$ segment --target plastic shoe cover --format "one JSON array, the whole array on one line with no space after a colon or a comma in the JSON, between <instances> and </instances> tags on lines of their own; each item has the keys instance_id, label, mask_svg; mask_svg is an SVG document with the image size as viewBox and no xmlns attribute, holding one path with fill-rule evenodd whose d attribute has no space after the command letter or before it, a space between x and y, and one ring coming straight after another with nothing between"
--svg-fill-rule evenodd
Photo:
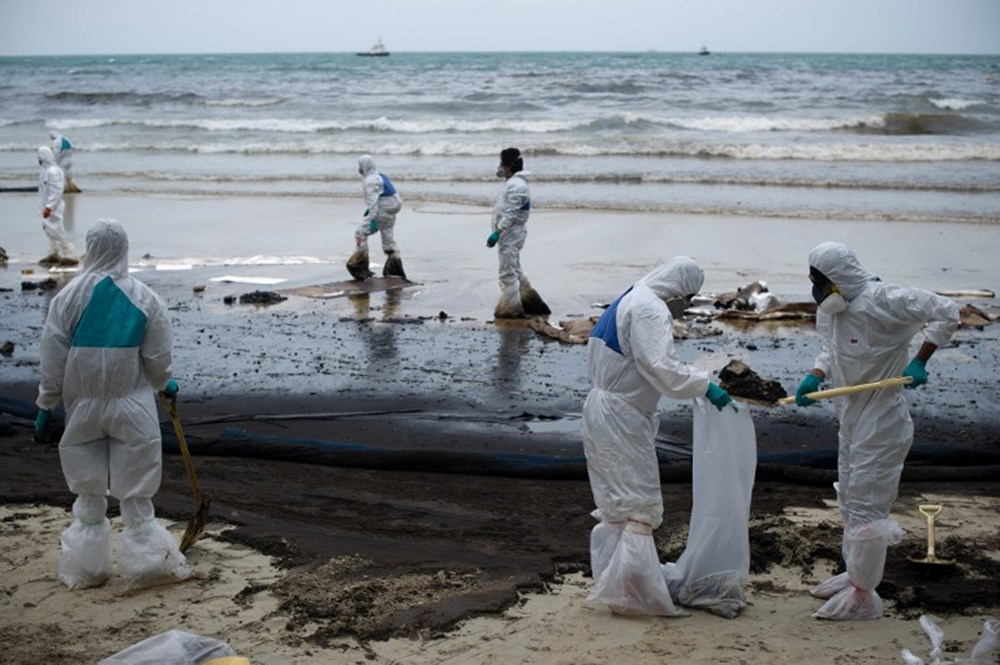
<instances>
[{"instance_id":1,"label":"plastic shoe cover","mask_svg":"<svg viewBox=\"0 0 1000 665\"><path fill-rule=\"evenodd\" d=\"M974 661L981 660L991 663L990 656L997 649L998 641L1000 638L1000 621L994 620L986 620L984 624L982 636L972 652L971 656Z\"/></svg>"},{"instance_id":2,"label":"plastic shoe cover","mask_svg":"<svg viewBox=\"0 0 1000 665\"><path fill-rule=\"evenodd\" d=\"M735 570L706 576L697 580L686 580L683 585L672 584L667 580L672 595L681 606L698 608L724 618L733 619L740 615L746 606L745 586L748 580ZM665 579L669 573L664 569Z\"/></svg>"},{"instance_id":3,"label":"plastic shoe cover","mask_svg":"<svg viewBox=\"0 0 1000 665\"><path fill-rule=\"evenodd\" d=\"M389 252L386 256L386 260L382 270L383 277L396 276L408 281L403 266L403 264L398 252Z\"/></svg>"},{"instance_id":4,"label":"plastic shoe cover","mask_svg":"<svg viewBox=\"0 0 1000 665\"><path fill-rule=\"evenodd\" d=\"M901 657L903 661L904 665L925 665L924 661L920 658L915 655L907 649L903 649L901 652Z\"/></svg>"},{"instance_id":5,"label":"plastic shoe cover","mask_svg":"<svg viewBox=\"0 0 1000 665\"><path fill-rule=\"evenodd\" d=\"M527 279L522 279L519 290L522 307L525 314L531 316L547 316L551 314L551 310L534 288L530 284Z\"/></svg>"},{"instance_id":6,"label":"plastic shoe cover","mask_svg":"<svg viewBox=\"0 0 1000 665\"><path fill-rule=\"evenodd\" d=\"M102 585L110 577L111 567L111 526L108 518L103 518L101 522L94 524L85 524L76 519L61 535L61 547L58 570L60 579L69 589L90 588Z\"/></svg>"},{"instance_id":7,"label":"plastic shoe cover","mask_svg":"<svg viewBox=\"0 0 1000 665\"><path fill-rule=\"evenodd\" d=\"M1000 632L1000 622L993 620L985 620L981 638L973 649L969 659L959 658L953 661L942 660L942 645L944 641L944 632L935 622L923 614L918 621L930 640L932 649L929 655L928 665L993 665L996 661L992 659L991 655L996 649ZM905 665L926 665L924 661L907 649L903 649L901 655Z\"/></svg>"},{"instance_id":8,"label":"plastic shoe cover","mask_svg":"<svg viewBox=\"0 0 1000 665\"><path fill-rule=\"evenodd\" d=\"M822 619L839 620L869 620L881 618L883 611L883 602L875 590L865 591L851 584L847 588L836 594L814 613L814 617Z\"/></svg>"},{"instance_id":9,"label":"plastic shoe cover","mask_svg":"<svg viewBox=\"0 0 1000 665\"><path fill-rule=\"evenodd\" d=\"M134 527L126 527L118 541L115 554L118 562L118 570L128 590L183 580L191 576L191 571L174 538L158 521L151 520Z\"/></svg>"},{"instance_id":10,"label":"plastic shoe cover","mask_svg":"<svg viewBox=\"0 0 1000 665\"><path fill-rule=\"evenodd\" d=\"M593 590L586 600L587 604L608 606L613 612L621 614L665 616L676 616L684 614L675 608L662 574L653 539L650 534L635 533L626 527L607 566L596 582Z\"/></svg>"},{"instance_id":11,"label":"plastic shoe cover","mask_svg":"<svg viewBox=\"0 0 1000 665\"><path fill-rule=\"evenodd\" d=\"M356 250L349 258L345 266L353 279L360 281L367 279L375 275L369 268L369 256L367 251Z\"/></svg>"},{"instance_id":12,"label":"plastic shoe cover","mask_svg":"<svg viewBox=\"0 0 1000 665\"><path fill-rule=\"evenodd\" d=\"M810 592L812 596L823 599L829 599L846 588L850 583L850 578L847 572L845 571L826 580L813 588Z\"/></svg>"},{"instance_id":13,"label":"plastic shoe cover","mask_svg":"<svg viewBox=\"0 0 1000 665\"><path fill-rule=\"evenodd\" d=\"M593 527L590 539L591 571L594 580L598 580L606 569L619 543L625 525L624 521L615 523L603 521Z\"/></svg>"},{"instance_id":14,"label":"plastic shoe cover","mask_svg":"<svg viewBox=\"0 0 1000 665\"><path fill-rule=\"evenodd\" d=\"M212 638L200 636L177 630L172 630L146 639L100 661L97 665L192 665L221 657L234 656L235 652L228 644Z\"/></svg>"}]
</instances>

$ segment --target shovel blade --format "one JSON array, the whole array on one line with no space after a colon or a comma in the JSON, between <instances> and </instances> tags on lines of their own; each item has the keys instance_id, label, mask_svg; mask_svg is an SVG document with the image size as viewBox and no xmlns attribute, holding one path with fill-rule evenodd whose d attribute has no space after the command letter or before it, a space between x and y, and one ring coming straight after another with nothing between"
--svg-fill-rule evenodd
<instances>
[{"instance_id":1,"label":"shovel blade","mask_svg":"<svg viewBox=\"0 0 1000 665\"><path fill-rule=\"evenodd\" d=\"M181 538L180 547L180 552L185 553L196 542L203 532L205 528L208 516L211 499L206 496L201 502L197 511L189 520L185 531Z\"/></svg>"}]
</instances>

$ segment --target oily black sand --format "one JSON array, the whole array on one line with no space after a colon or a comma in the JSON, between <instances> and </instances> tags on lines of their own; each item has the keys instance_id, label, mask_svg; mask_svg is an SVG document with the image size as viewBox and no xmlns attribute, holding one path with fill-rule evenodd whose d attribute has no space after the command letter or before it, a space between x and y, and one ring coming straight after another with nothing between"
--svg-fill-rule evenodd
<instances>
[{"instance_id":1,"label":"oily black sand","mask_svg":"<svg viewBox=\"0 0 1000 665\"><path fill-rule=\"evenodd\" d=\"M294 296L270 307L222 304L222 297L255 290L235 283L194 294L188 286L175 287L151 278L169 304L176 334L175 371L181 385L180 408L203 490L212 497L211 521L237 526L226 537L278 557L288 573L274 588L294 624L316 622L315 643L350 634L365 639L436 634L475 614L498 612L516 601L518 591L540 589L562 572L587 571L592 502L579 440L579 413L587 388L584 347L542 338L523 323L501 324L440 311L424 311L402 291L334 302ZM965 330L931 362L932 384L912 393L916 440L896 509L914 513L924 494L999 496L996 389L991 376L998 360L997 326ZM776 565L799 568L804 579L822 579L839 567L840 529L834 509L820 526L803 530L782 515L789 508L829 509L837 428L830 408L754 408L760 458L751 519L752 569L761 573ZM882 592L890 617L971 613L992 603L984 582L1000 578L1000 564L987 553L1000 549L1000 534L989 542L942 538L938 552L960 562L947 570L908 563L925 552L922 531L891 550ZM690 321L693 330L714 333L677 341L682 358L716 371L735 357L792 393L818 347L809 323L741 324ZM0 437L0 503L70 506L55 449L31 441L30 414L5 416L6 436ZM656 536L662 559L675 559L683 549L690 510L690 408L665 399L660 437L665 516ZM4 397L14 405L33 402L37 372L37 338L47 299L44 293L12 291L0 294L13 353L0 359ZM361 445L338 450L337 466L238 455L274 440ZM185 520L194 505L179 457L168 453L157 508L160 516ZM170 447L169 425L164 415L165 442Z\"/></svg>"}]
</instances>

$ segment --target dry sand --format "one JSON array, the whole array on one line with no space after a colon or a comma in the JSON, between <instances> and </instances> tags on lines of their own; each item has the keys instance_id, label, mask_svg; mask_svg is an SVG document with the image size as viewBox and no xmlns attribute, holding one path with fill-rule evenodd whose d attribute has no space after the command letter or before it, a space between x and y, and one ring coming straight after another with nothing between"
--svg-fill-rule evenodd
<instances>
[{"instance_id":1,"label":"dry sand","mask_svg":"<svg viewBox=\"0 0 1000 665\"><path fill-rule=\"evenodd\" d=\"M748 611L732 622L699 612L677 619L626 619L586 608L589 486L572 464L563 480L434 474L448 453L539 452L572 456L579 452L577 415L587 387L581 347L543 340L527 327L487 324L497 294L495 254L484 247L488 210L420 203L401 212L397 236L414 288L358 299L293 298L269 308L223 305L222 298L259 288L292 288L342 280L358 210L346 201L105 196L88 193L75 197L73 215L78 245L90 220L112 215L129 225L133 261L148 253L140 275L168 300L177 336L174 367L182 386L182 411L195 444L212 442L226 424L196 424L218 416L254 435L358 442L424 456L424 469L371 470L199 455L196 460L203 486L214 497L210 534L189 553L199 576L182 584L121 595L116 587L68 592L54 575L58 544L72 498L63 487L56 454L28 441L29 421L14 420L14 435L0 438L0 663L91 663L153 634L176 628L225 640L254 663L648 663L897 663L903 646L925 656L929 649L916 619L926 611L943 625L951 656L968 655L985 618L1000 615L999 479L968 482L968 467L951 468L955 482L917 482L946 471L927 461L908 467L895 512L908 538L892 551L882 592L888 615L877 622L829 623L810 618L818 603L806 590L839 566L839 537L828 469L807 469L786 483L787 466L760 465L752 509L753 576ZM829 238L845 242L886 279L934 289L979 289L1000 286L995 226L662 216L543 210L534 212L523 265L558 319L589 316L659 260L689 254L707 269L706 291L723 292L762 278L784 299L807 297L804 264L809 248ZM992 460L998 451L997 325L964 332L934 358L934 382L912 398L919 446L971 448ZM0 196L0 237L12 263L1 272L0 339L15 342L13 356L0 360L0 396L31 401L37 380L37 335L46 307L46 295L19 291L46 243L34 220L35 196ZM817 349L808 325L781 323L767 326L724 325L721 335L679 344L685 359L717 372L732 356L792 389ZM831 449L836 431L829 409L755 411L760 454ZM656 542L665 561L681 554L690 506L689 466L663 465L666 514ZM168 456L157 511L179 535L192 503L178 458ZM905 557L923 555L925 528L919 503L942 503L937 539L960 563L947 571L911 566ZM661 438L681 443L690 435L690 410L666 401ZM286 279L276 287L210 281L225 275ZM258 415L331 414L337 417L262 421ZM265 265L271 256L311 258L300 265Z\"/></svg>"},{"instance_id":2,"label":"dry sand","mask_svg":"<svg viewBox=\"0 0 1000 665\"><path fill-rule=\"evenodd\" d=\"M808 587L828 571L821 569L809 576L800 569L781 566L751 576L746 612L733 621L697 611L677 619L619 617L584 604L591 580L580 572L558 576L545 593L526 593L503 614L470 619L448 633L373 641L323 634L346 589L314 584L324 572L350 570L354 557L334 558L312 577L282 570L271 557L219 539L219 529L210 530L189 555L197 577L183 583L124 594L115 584L88 591L67 592L55 576L58 536L70 517L64 509L40 506L0 506L0 533L3 539L4 595L0 605L5 618L0 637L6 647L0 663L94 662L146 637L177 628L226 641L255 665L329 665L367 663L537 663L556 664L677 662L694 664L763 663L798 665L804 663L895 663L902 648L926 655L930 647L913 613L900 617L891 607L887 618L870 622L825 622L810 618L819 603L808 594ZM926 494L917 500L948 506L939 523L941 537L986 542L998 548L995 525L1000 500L995 497ZM949 657L968 656L986 619L1000 616L1000 598L988 599L990 585L996 591L996 578L982 580L985 603L958 616L934 616L945 632ZM385 582L380 597L369 597L371 604L405 602L408 593L426 598L437 587L453 582L444 573L402 576ZM785 513L791 528L813 528L828 522L833 507L821 510L790 507ZM288 592L303 602L323 599L331 612L325 617L303 617L287 605ZM922 517L912 511L896 515L908 533L923 534ZM355 620L365 622L367 613L360 608ZM171 525L179 534L184 523Z\"/></svg>"}]
</instances>

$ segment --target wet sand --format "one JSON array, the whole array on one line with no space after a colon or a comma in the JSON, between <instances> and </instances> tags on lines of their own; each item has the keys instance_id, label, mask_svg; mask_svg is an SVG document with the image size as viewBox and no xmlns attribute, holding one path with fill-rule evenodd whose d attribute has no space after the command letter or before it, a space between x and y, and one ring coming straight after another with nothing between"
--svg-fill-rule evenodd
<instances>
[{"instance_id":1,"label":"wet sand","mask_svg":"<svg viewBox=\"0 0 1000 665\"><path fill-rule=\"evenodd\" d=\"M202 486L213 497L212 526L231 527L216 539L271 555L279 572L236 593L247 612L264 594L281 600L270 619L288 626L276 632L238 629L252 662L354 662L365 652L376 662L394 662L386 646L355 646L390 637L438 638L437 649L450 639L441 635L469 617L518 605L519 592L543 590L567 573L587 573L591 498L579 461L579 412L587 387L583 348L543 338L524 325L490 322L497 291L495 254L484 247L489 211L433 204L401 212L397 236L413 287L356 298L294 297L272 306L226 305L223 299L259 289L280 290L345 280L356 206L342 201L101 197L84 194L73 204L77 238L97 216L114 216L129 224L133 262L144 264L140 276L166 299L175 328L175 373L182 387L181 413L194 448L233 427L254 436L343 442L406 453L407 464L396 468L333 467L214 455L195 458ZM523 263L535 286L553 309L552 320L590 316L659 260L684 252L706 266L706 292L724 292L762 278L785 300L802 300L808 293L802 270L809 248L826 239L846 241L885 278L935 289L982 289L1000 285L998 264L983 257L997 233L991 226L660 217L631 214L541 210L533 215ZM915 505L934 497L963 516L968 501L996 509L1000 490L996 476L968 480L974 470L996 462L998 326L962 330L951 347L940 350L930 365L932 383L911 395L918 450L950 453L942 465L925 456L909 462L897 510L915 529L893 550L883 595L889 600L886 624L901 628L917 649L925 640L902 625L924 612L967 619L997 612L996 598L983 597L983 580L998 579L997 542L953 523L951 550L962 554L962 565L946 577L915 569L904 560L924 547ZM831 504L833 469L792 465L761 463L752 508L759 525L752 534L759 612L803 595L806 581L773 590L765 582L772 568L798 570L805 581L823 577L839 564L839 533ZM45 292L21 291L20 282L45 276L30 261L46 249L42 232L15 221L35 198L0 196L0 229L11 263L0 275L0 340L15 343L12 356L0 358L0 396L30 404L36 391L39 334L48 298ZM745 325L691 321L693 330L722 332L677 342L682 358L715 372L736 357L792 391L819 347L810 325L796 322ZM15 512L4 519L5 538L15 538L34 506L70 506L55 451L30 442L30 420L11 418L12 436L0 437L0 500ZM661 464L667 513L657 537L664 560L680 554L690 508L690 469L682 450L690 444L690 408L665 399L660 441L676 451ZM825 405L807 410L754 408L760 456L833 451L837 433L831 409ZM531 453L564 460L559 480L480 467L475 475L435 472L458 452L479 456ZM182 526L193 504L179 458L168 455L157 511ZM79 616L63 643L50 646L47 663L72 662L89 632ZM52 558L63 523L56 514L47 531L34 535L34 550ZM782 520L797 508L821 515L808 531ZM226 276L288 279L274 286L210 281ZM93 648L124 648L120 628L110 627ZM28 626L18 622L0 634L0 643L8 652ZM310 258L299 265L260 265L270 256ZM170 611L175 626L200 634L199 623ZM87 593L60 591L52 568L46 583L52 594L77 597ZM155 269L196 259L190 270ZM16 571L3 579L3 588L19 587ZM48 620L38 617L32 631L50 630ZM16 615L10 603L0 605L5 620ZM145 607L150 594L123 601ZM150 634L168 621L142 623ZM240 622L215 627L221 637ZM536 651L536 662L561 662ZM226 565L204 561L202 573ZM334 594L310 599L315 587ZM264 656L266 643L282 656ZM376 240L372 260L382 260Z\"/></svg>"}]
</instances>

